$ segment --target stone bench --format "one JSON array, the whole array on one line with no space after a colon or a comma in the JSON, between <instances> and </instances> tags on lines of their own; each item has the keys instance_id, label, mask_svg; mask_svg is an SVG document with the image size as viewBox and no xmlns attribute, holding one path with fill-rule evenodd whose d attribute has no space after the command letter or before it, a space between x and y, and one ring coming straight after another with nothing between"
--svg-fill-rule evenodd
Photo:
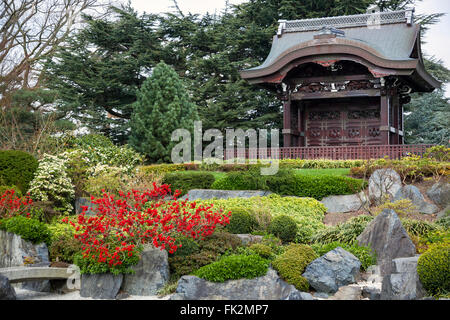
<instances>
[{"instance_id":1,"label":"stone bench","mask_svg":"<svg viewBox=\"0 0 450 320\"><path fill-rule=\"evenodd\" d=\"M40 280L68 279L72 275L74 274L74 270L70 268L61 268L39 267L12 267L8 268L0 268L0 274L4 276L8 279L10 283L16 283L29 281Z\"/></svg>"}]
</instances>

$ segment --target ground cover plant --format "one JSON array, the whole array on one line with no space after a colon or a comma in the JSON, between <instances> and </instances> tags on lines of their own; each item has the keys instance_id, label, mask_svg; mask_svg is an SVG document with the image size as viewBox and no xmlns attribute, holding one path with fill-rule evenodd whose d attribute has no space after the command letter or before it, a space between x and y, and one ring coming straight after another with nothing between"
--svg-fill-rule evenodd
<instances>
[{"instance_id":1,"label":"ground cover plant","mask_svg":"<svg viewBox=\"0 0 450 320\"><path fill-rule=\"evenodd\" d=\"M299 290L303 292L308 291L309 287L308 281L303 277L301 276L309 263L319 257L312 248L306 245L298 244L291 244L286 248L285 252L277 257L272 264L275 270L277 270L282 278L287 282L294 285Z\"/></svg>"},{"instance_id":2,"label":"ground cover plant","mask_svg":"<svg viewBox=\"0 0 450 320\"><path fill-rule=\"evenodd\" d=\"M298 228L295 240L302 243L307 243L314 234L319 230L324 229L323 219L326 212L325 206L317 200L309 198L283 197L273 194L265 197L239 198L226 199L208 200L207 203L211 203L218 209L222 209L227 212L244 211L254 215L258 221L262 216L268 214L273 218L284 215L292 218L296 223ZM201 200L195 203L203 203ZM267 232L267 229L260 231ZM265 226L269 227L270 223Z\"/></svg>"}]
</instances>

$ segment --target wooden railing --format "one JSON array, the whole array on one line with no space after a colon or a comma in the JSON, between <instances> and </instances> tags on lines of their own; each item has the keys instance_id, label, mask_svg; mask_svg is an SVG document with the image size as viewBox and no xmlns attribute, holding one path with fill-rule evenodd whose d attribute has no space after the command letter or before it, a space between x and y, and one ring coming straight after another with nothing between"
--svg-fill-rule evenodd
<instances>
[{"instance_id":1,"label":"wooden railing","mask_svg":"<svg viewBox=\"0 0 450 320\"><path fill-rule=\"evenodd\" d=\"M284 159L320 159L343 160L354 160L379 159L387 156L391 159L398 159L410 155L423 155L427 149L434 145L374 145L372 146L337 146L315 147L296 147L273 149L235 149L234 152L225 152L225 159L239 158L254 159L271 159L275 158Z\"/></svg>"}]
</instances>

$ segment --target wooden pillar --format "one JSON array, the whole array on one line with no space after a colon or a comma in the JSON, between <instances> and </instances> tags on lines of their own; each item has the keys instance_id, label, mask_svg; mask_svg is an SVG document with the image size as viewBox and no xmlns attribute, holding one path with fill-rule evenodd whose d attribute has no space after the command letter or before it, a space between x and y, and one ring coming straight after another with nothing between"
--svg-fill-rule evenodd
<instances>
[{"instance_id":1,"label":"wooden pillar","mask_svg":"<svg viewBox=\"0 0 450 320\"><path fill-rule=\"evenodd\" d=\"M380 132L381 142L384 146L389 144L389 132L390 128L389 123L389 100L388 102L389 97L387 91L382 89L381 96L380 107L381 121Z\"/></svg>"},{"instance_id":2,"label":"wooden pillar","mask_svg":"<svg viewBox=\"0 0 450 320\"><path fill-rule=\"evenodd\" d=\"M291 102L289 98L288 100L284 101L283 106L283 124L284 122L283 135L284 147L291 147L292 145L292 137L291 116Z\"/></svg>"},{"instance_id":3,"label":"wooden pillar","mask_svg":"<svg viewBox=\"0 0 450 320\"><path fill-rule=\"evenodd\" d=\"M394 140L394 144L398 145L399 143L400 145L400 136L399 132L400 128L399 121L399 112L400 106L399 97L396 91L393 97L393 106L392 104L393 112L393 125L395 129Z\"/></svg>"},{"instance_id":4,"label":"wooden pillar","mask_svg":"<svg viewBox=\"0 0 450 320\"><path fill-rule=\"evenodd\" d=\"M297 124L299 135L299 142L298 146L303 147L305 146L305 138L304 134L305 134L304 115L304 107L303 103L300 103L297 110L298 110L298 126Z\"/></svg>"}]
</instances>

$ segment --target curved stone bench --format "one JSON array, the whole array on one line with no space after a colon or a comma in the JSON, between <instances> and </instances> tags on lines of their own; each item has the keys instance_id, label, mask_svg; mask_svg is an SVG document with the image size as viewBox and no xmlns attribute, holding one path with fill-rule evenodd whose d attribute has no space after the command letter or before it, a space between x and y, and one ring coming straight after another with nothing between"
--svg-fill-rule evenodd
<instances>
[{"instance_id":1,"label":"curved stone bench","mask_svg":"<svg viewBox=\"0 0 450 320\"><path fill-rule=\"evenodd\" d=\"M8 278L10 283L16 283L28 281L39 280L67 279L74 274L74 270L70 268L61 268L39 267L13 267L9 268L0 268L0 274Z\"/></svg>"}]
</instances>

